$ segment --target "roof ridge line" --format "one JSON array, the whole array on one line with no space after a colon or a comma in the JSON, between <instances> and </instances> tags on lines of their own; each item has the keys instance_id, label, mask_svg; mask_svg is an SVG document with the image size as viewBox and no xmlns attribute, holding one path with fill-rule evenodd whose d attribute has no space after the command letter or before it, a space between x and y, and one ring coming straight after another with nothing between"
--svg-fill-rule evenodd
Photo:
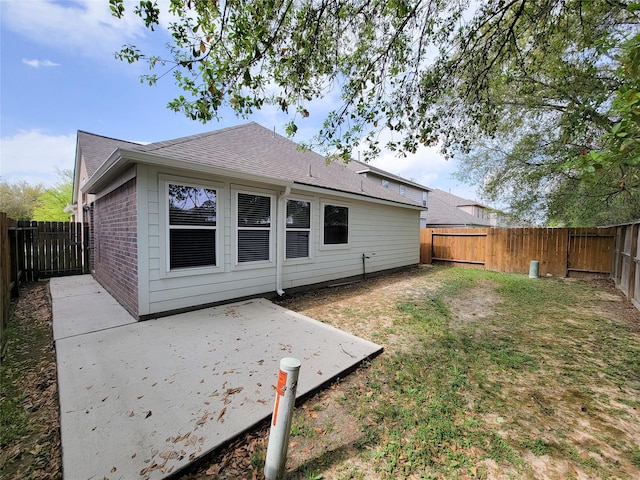
<instances>
[{"instance_id":1,"label":"roof ridge line","mask_svg":"<svg viewBox=\"0 0 640 480\"><path fill-rule=\"evenodd\" d=\"M143 146L145 145L139 142L129 140L125 140L117 138L99 134L96 134L85 130L79 129L77 131L78 133L82 133L96 137L99 137L104 139L111 140L119 142L123 142L128 143L139 146Z\"/></svg>"},{"instance_id":2,"label":"roof ridge line","mask_svg":"<svg viewBox=\"0 0 640 480\"><path fill-rule=\"evenodd\" d=\"M252 124L256 124L256 122L252 121L245 124L235 125L216 130L189 135L166 140L157 141L146 145L146 147L154 147L143 149L147 152L151 152L169 146L173 146L182 144L197 138L203 138L224 132L248 126ZM166 145L157 145L163 143Z\"/></svg>"}]
</instances>

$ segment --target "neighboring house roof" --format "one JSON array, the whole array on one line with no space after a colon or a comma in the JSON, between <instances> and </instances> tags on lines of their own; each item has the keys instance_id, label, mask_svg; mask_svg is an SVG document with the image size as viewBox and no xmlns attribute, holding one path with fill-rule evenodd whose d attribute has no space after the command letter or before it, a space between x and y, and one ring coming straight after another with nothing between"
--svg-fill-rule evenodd
<instances>
[{"instance_id":1,"label":"neighboring house roof","mask_svg":"<svg viewBox=\"0 0 640 480\"><path fill-rule=\"evenodd\" d=\"M379 176L384 177L402 184L409 185L422 190L429 191L433 190L431 188L421 185L412 181L379 168L357 160L353 160L348 164L348 168L355 171L360 174L367 173L371 173Z\"/></svg>"},{"instance_id":2,"label":"neighboring house roof","mask_svg":"<svg viewBox=\"0 0 640 480\"><path fill-rule=\"evenodd\" d=\"M439 189L435 189L429 193L427 220L427 225L432 225L487 226L491 226L490 220L476 217L460 209L459 207L472 205L484 207L484 205L446 192Z\"/></svg>"},{"instance_id":3,"label":"neighboring house roof","mask_svg":"<svg viewBox=\"0 0 640 480\"><path fill-rule=\"evenodd\" d=\"M105 179L130 163L137 162L188 168L192 170L217 171L231 176L235 173L268 180L275 180L344 192L361 196L380 199L413 207L422 207L418 203L372 182L368 182L355 172L337 163L327 163L323 156L308 150L301 150L296 143L255 123L255 122L205 133L142 145L98 136L91 138L83 131L82 146L86 162L99 165L92 169L86 187L90 193L104 183ZM91 144L86 149L84 143Z\"/></svg>"}]
</instances>

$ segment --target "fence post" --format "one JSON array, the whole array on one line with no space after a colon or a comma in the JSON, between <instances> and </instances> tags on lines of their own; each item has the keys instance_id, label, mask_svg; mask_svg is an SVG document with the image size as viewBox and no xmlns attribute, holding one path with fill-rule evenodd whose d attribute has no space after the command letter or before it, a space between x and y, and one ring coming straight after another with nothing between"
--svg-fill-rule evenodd
<instances>
[{"instance_id":1,"label":"fence post","mask_svg":"<svg viewBox=\"0 0 640 480\"><path fill-rule=\"evenodd\" d=\"M281 359L276 392L276 396L265 463L264 472L266 480L274 480L282 478L285 466L294 404L301 361L289 357Z\"/></svg>"},{"instance_id":2,"label":"fence post","mask_svg":"<svg viewBox=\"0 0 640 480\"><path fill-rule=\"evenodd\" d=\"M10 294L13 299L19 296L19 283L20 281L18 273L19 273L19 267L17 247L17 227L9 229L9 235L10 253L11 257L10 266L11 272L10 276L10 280L13 284Z\"/></svg>"},{"instance_id":3,"label":"fence post","mask_svg":"<svg viewBox=\"0 0 640 480\"><path fill-rule=\"evenodd\" d=\"M83 265L83 273L90 273L90 254L89 256L90 248L90 236L89 223L82 223L82 243Z\"/></svg>"}]
</instances>

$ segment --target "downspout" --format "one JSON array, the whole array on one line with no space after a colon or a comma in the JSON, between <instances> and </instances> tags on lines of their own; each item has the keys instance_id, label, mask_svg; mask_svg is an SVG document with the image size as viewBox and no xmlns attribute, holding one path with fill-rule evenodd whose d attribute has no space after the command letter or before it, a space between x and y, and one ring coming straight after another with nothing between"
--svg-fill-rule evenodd
<instances>
[{"instance_id":1,"label":"downspout","mask_svg":"<svg viewBox=\"0 0 640 480\"><path fill-rule=\"evenodd\" d=\"M290 195L291 187L287 186L283 192L278 196L277 207L277 218L276 241L276 291L279 296L283 296L285 292L282 287L282 271L285 254L286 212L286 198Z\"/></svg>"}]
</instances>

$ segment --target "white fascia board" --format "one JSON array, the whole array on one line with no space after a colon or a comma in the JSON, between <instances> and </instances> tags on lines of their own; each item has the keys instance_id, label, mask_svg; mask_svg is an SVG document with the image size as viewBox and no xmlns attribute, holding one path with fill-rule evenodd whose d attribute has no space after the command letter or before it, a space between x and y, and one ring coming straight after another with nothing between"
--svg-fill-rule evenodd
<instances>
[{"instance_id":1,"label":"white fascia board","mask_svg":"<svg viewBox=\"0 0 640 480\"><path fill-rule=\"evenodd\" d=\"M80 178L81 156L81 150L78 138L76 138L76 145L74 165L74 173L72 195L72 204L78 204L78 192L80 188Z\"/></svg>"},{"instance_id":2,"label":"white fascia board","mask_svg":"<svg viewBox=\"0 0 640 480\"><path fill-rule=\"evenodd\" d=\"M293 186L293 182L277 178L241 172L235 170L218 167L176 158L168 158L163 156L137 151L117 148L97 170L94 174L83 186L83 190L88 193L92 193L108 182L111 177L129 165L139 163L188 171L200 174L204 173L214 175L281 186Z\"/></svg>"},{"instance_id":3,"label":"white fascia board","mask_svg":"<svg viewBox=\"0 0 640 480\"><path fill-rule=\"evenodd\" d=\"M293 187L297 190L324 195L330 195L350 199L363 201L385 205L406 208L420 211L425 210L423 206L409 204L387 200L365 194L356 194L333 189L308 185L299 183L295 183Z\"/></svg>"}]
</instances>

